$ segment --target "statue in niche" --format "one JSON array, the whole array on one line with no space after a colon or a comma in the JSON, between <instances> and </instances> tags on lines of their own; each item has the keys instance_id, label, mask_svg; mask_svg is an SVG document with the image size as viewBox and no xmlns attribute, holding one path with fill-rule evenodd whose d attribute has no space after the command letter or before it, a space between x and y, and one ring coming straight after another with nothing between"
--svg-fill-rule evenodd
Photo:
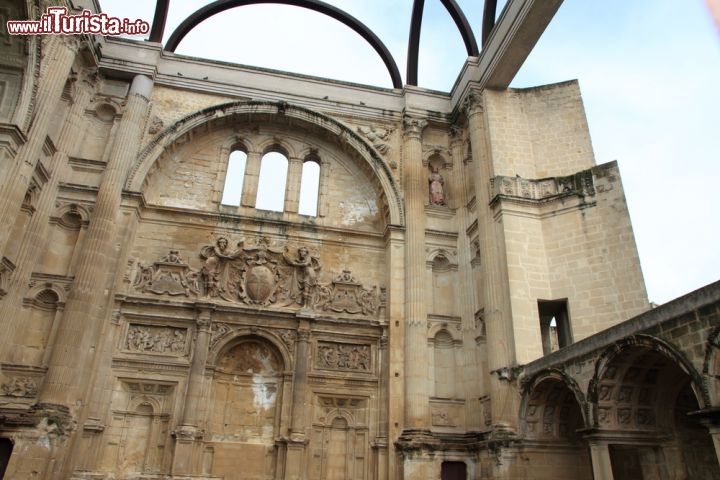
<instances>
[{"instance_id":1,"label":"statue in niche","mask_svg":"<svg viewBox=\"0 0 720 480\"><path fill-rule=\"evenodd\" d=\"M446 205L444 190L444 178L439 172L438 166L431 166L428 178L429 188L429 200L431 205Z\"/></svg>"},{"instance_id":2,"label":"statue in niche","mask_svg":"<svg viewBox=\"0 0 720 480\"><path fill-rule=\"evenodd\" d=\"M204 246L201 250L201 257L206 260L202 268L202 274L205 284L206 290L206 294L211 297L219 297L228 301L234 301L237 297L233 294L239 291L240 285L238 273L234 267L233 262L239 258L242 252L243 240L237 243L238 249L234 251L228 250L229 241L224 237L219 237L215 245Z\"/></svg>"},{"instance_id":3,"label":"statue in niche","mask_svg":"<svg viewBox=\"0 0 720 480\"><path fill-rule=\"evenodd\" d=\"M317 282L317 274L321 268L318 258L311 255L309 251L306 247L299 247L295 258L289 257L287 246L282 256L288 264L295 267L290 285L289 297L299 304L303 307L310 307L313 290Z\"/></svg>"}]
</instances>

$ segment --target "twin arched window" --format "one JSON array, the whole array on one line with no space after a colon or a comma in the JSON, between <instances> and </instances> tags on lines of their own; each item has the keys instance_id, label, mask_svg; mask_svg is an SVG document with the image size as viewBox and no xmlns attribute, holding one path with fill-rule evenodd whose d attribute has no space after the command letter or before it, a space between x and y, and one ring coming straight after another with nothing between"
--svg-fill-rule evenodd
<instances>
[{"instance_id":1,"label":"twin arched window","mask_svg":"<svg viewBox=\"0 0 720 480\"><path fill-rule=\"evenodd\" d=\"M280 152L272 151L264 155L259 163L259 172L257 165L248 165L248 156L244 151L237 149L232 151L229 157L221 204L233 206L254 205L256 209L280 212L287 211L294 211L302 215L317 216L320 180L320 163L314 156L309 156L296 166L291 165L286 156ZM246 196L252 197L255 190L254 201L243 202L243 190L247 190Z\"/></svg>"}]
</instances>

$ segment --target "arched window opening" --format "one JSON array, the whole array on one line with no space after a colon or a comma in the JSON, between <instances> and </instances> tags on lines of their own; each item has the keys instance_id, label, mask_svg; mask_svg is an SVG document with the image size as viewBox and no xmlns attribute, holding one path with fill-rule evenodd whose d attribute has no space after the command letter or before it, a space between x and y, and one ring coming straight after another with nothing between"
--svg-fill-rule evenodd
<instances>
[{"instance_id":1,"label":"arched window opening","mask_svg":"<svg viewBox=\"0 0 720 480\"><path fill-rule=\"evenodd\" d=\"M319 192L320 170L320 166L318 162L314 160L306 160L303 164L301 179L299 204L298 211L301 215L317 216Z\"/></svg>"},{"instance_id":2,"label":"arched window opening","mask_svg":"<svg viewBox=\"0 0 720 480\"><path fill-rule=\"evenodd\" d=\"M285 155L278 152L270 152L262 157L260 170L256 203L256 208L259 209L280 212L284 211L284 205L288 168L288 161Z\"/></svg>"},{"instance_id":3,"label":"arched window opening","mask_svg":"<svg viewBox=\"0 0 720 480\"><path fill-rule=\"evenodd\" d=\"M221 205L239 206L240 204L247 157L246 153L240 150L234 150L229 157L222 198Z\"/></svg>"}]
</instances>

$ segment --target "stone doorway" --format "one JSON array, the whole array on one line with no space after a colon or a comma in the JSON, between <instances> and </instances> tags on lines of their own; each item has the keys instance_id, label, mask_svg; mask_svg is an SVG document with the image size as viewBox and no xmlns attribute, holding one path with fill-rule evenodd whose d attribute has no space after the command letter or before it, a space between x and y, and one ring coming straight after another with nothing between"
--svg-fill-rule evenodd
<instances>
[{"instance_id":1,"label":"stone doorway","mask_svg":"<svg viewBox=\"0 0 720 480\"><path fill-rule=\"evenodd\" d=\"M441 480L467 480L467 468L465 462L453 461L446 461L441 463Z\"/></svg>"},{"instance_id":2,"label":"stone doorway","mask_svg":"<svg viewBox=\"0 0 720 480\"><path fill-rule=\"evenodd\" d=\"M10 439L4 438L0 438L0 479L4 479L5 472L9 463L12 452L13 447L13 443Z\"/></svg>"}]
</instances>

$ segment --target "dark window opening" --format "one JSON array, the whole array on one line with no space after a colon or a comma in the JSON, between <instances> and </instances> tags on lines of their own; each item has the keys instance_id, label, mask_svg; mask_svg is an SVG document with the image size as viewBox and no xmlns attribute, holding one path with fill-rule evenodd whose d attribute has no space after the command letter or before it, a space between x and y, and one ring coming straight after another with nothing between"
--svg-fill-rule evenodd
<instances>
[{"instance_id":1,"label":"dark window opening","mask_svg":"<svg viewBox=\"0 0 720 480\"><path fill-rule=\"evenodd\" d=\"M546 355L571 344L572 340L567 304L567 299L559 300L538 300L538 308L543 350L543 354Z\"/></svg>"},{"instance_id":2,"label":"dark window opening","mask_svg":"<svg viewBox=\"0 0 720 480\"><path fill-rule=\"evenodd\" d=\"M467 480L467 471L465 462L453 461L446 461L441 463L441 480Z\"/></svg>"}]
</instances>

